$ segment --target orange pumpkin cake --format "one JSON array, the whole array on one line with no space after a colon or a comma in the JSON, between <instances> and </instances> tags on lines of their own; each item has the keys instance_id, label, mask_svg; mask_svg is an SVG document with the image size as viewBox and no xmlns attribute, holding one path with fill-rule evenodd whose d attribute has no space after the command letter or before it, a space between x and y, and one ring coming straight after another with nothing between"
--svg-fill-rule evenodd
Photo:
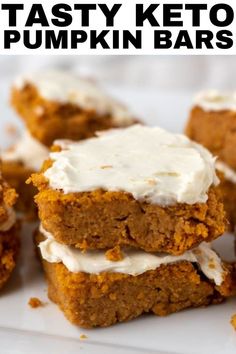
<instances>
[{"instance_id":1,"label":"orange pumpkin cake","mask_svg":"<svg viewBox=\"0 0 236 354\"><path fill-rule=\"evenodd\" d=\"M107 259L104 250L83 252L78 249L61 244L55 241L52 235L41 228L36 235L36 242L40 248L43 266L48 284L48 297L57 304L72 323L86 328L111 326L116 323L130 320L146 313L153 313L159 316L164 316L187 308L205 306L222 302L227 297L232 295L233 283L230 266L223 263L207 243L203 243L197 248L192 251L188 251L182 256L173 256L154 254L131 250L124 251L124 258L119 261L111 261Z\"/></svg>"}]
</instances>

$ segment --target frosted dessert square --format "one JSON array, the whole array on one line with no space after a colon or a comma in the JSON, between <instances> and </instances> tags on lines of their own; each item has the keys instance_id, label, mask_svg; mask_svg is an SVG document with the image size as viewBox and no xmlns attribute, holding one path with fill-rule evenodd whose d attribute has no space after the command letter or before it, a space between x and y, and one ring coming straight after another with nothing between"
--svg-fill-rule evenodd
<instances>
[{"instance_id":1,"label":"frosted dessert square","mask_svg":"<svg viewBox=\"0 0 236 354\"><path fill-rule=\"evenodd\" d=\"M215 172L215 158L205 149L184 136L169 133L161 129L135 125L132 127L100 133L97 137L80 142L56 141L57 151L50 153L50 160L45 163L43 171L32 176L33 183L39 190L36 200L39 210L39 215L45 229L53 234L57 241L82 249L97 249L112 248L116 246L129 246L143 249L148 252L166 252L174 255L178 255L198 245L203 241L209 242L221 235L225 228L225 214L217 191L218 179Z\"/></svg>"}]
</instances>

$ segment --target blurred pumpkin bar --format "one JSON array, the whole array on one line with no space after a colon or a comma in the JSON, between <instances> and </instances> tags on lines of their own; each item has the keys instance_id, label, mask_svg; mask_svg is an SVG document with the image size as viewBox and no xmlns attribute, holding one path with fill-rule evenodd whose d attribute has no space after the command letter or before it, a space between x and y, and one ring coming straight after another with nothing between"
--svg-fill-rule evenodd
<instances>
[{"instance_id":1,"label":"blurred pumpkin bar","mask_svg":"<svg viewBox=\"0 0 236 354\"><path fill-rule=\"evenodd\" d=\"M133 124L136 120L128 108L105 93L102 89L95 81L79 77L76 73L63 71L50 71L21 77L17 79L12 91L12 105L26 124L27 128L33 137L46 146L50 147L55 139L64 139L81 140L93 136L97 131L104 130L116 127L125 127Z\"/></svg>"},{"instance_id":2,"label":"blurred pumpkin bar","mask_svg":"<svg viewBox=\"0 0 236 354\"><path fill-rule=\"evenodd\" d=\"M35 188L25 185L25 181L33 172L37 172L48 155L50 146L54 140L59 138L80 140L94 135L96 131L103 130L119 126L125 126L133 124L136 121L128 109L109 96L94 82L90 80L82 78L72 72L55 71L51 72L44 72L20 77L16 79L12 89L11 101L14 108L26 125L26 129L21 138L13 146L2 154L3 164L3 174L6 179L17 191L19 195L17 206L18 210L25 212L31 217L35 215L36 209L33 199L35 192Z\"/></svg>"},{"instance_id":3,"label":"blurred pumpkin bar","mask_svg":"<svg viewBox=\"0 0 236 354\"><path fill-rule=\"evenodd\" d=\"M19 223L17 222L15 213L13 207L16 201L17 195L14 189L10 188L0 174L0 288L4 287L3 286L9 278L16 264L16 259L18 254L20 242L19 241L19 234L20 230Z\"/></svg>"},{"instance_id":4,"label":"blurred pumpkin bar","mask_svg":"<svg viewBox=\"0 0 236 354\"><path fill-rule=\"evenodd\" d=\"M1 156L3 161L2 166L2 174L9 184L16 190L19 195L16 206L17 210L24 213L30 219L36 218L37 210L34 201L34 197L37 189L32 186L26 185L26 181L31 174L39 170L44 160L48 158L49 151L46 147L36 140L26 131L25 131L15 144L8 149L2 152Z\"/></svg>"},{"instance_id":5,"label":"blurred pumpkin bar","mask_svg":"<svg viewBox=\"0 0 236 354\"><path fill-rule=\"evenodd\" d=\"M216 156L217 156L216 167L220 174L221 178L221 183L219 187L222 193L225 208L231 229L234 229L236 222L236 210L235 206L236 200L236 124L236 93L225 93L217 91L208 91L200 93L196 97L189 118L186 128L186 133L188 137L206 147Z\"/></svg>"}]
</instances>

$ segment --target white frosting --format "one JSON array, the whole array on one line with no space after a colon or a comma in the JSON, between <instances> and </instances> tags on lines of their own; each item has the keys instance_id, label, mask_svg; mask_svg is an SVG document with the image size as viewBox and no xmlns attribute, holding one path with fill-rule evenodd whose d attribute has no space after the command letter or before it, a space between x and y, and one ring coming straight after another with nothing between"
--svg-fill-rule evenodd
<instances>
[{"instance_id":1,"label":"white frosting","mask_svg":"<svg viewBox=\"0 0 236 354\"><path fill-rule=\"evenodd\" d=\"M1 232L5 232L11 229L11 227L15 224L16 220L16 215L14 210L12 209L14 208L7 208L8 213L8 217L6 221L4 223L0 224L0 230Z\"/></svg>"},{"instance_id":2,"label":"white frosting","mask_svg":"<svg viewBox=\"0 0 236 354\"><path fill-rule=\"evenodd\" d=\"M12 162L21 162L27 167L33 170L38 171L41 167L43 162L47 159L49 154L49 150L45 146L35 139L26 131L25 132L12 148L3 152L1 156L3 161Z\"/></svg>"},{"instance_id":3,"label":"white frosting","mask_svg":"<svg viewBox=\"0 0 236 354\"><path fill-rule=\"evenodd\" d=\"M91 109L96 111L100 115L110 114L113 118L114 122L119 125L128 125L133 122L134 118L128 109L112 98L106 95L94 81L83 78L77 76L77 74L64 71L51 71L49 72L42 72L24 76L17 79L14 85L16 88L21 89L28 83L33 84L37 89L41 97L42 97L50 101L75 104L85 109Z\"/></svg>"},{"instance_id":4,"label":"white frosting","mask_svg":"<svg viewBox=\"0 0 236 354\"><path fill-rule=\"evenodd\" d=\"M221 161L216 161L216 165L215 165L217 170L221 171L224 175L225 179L231 182L236 184L236 172L228 166L228 165Z\"/></svg>"},{"instance_id":5,"label":"white frosting","mask_svg":"<svg viewBox=\"0 0 236 354\"><path fill-rule=\"evenodd\" d=\"M195 97L194 104L202 108L203 110L208 111L221 111L225 110L236 111L236 92L229 93L225 92L220 92L216 90L208 90L210 91L201 92Z\"/></svg>"},{"instance_id":6,"label":"white frosting","mask_svg":"<svg viewBox=\"0 0 236 354\"><path fill-rule=\"evenodd\" d=\"M50 158L55 162L45 173L51 188L62 190L66 193L89 191L95 190L100 188L111 191L123 191L131 193L135 199L148 201L155 204L168 205L178 202L192 204L199 202L205 203L208 197L207 193L210 186L218 183L214 168L215 160L205 148L191 141L186 136L170 133L158 127L154 128L138 125L123 129L115 129L111 131L100 133L98 137L79 142L59 141L54 142L64 149L60 152L50 153Z\"/></svg>"},{"instance_id":7,"label":"white frosting","mask_svg":"<svg viewBox=\"0 0 236 354\"><path fill-rule=\"evenodd\" d=\"M201 270L205 275L208 278L214 281L216 285L221 285L224 279L224 271L220 259L216 253L211 249L210 245L204 242L199 246L193 250L185 252L183 255L178 256L166 255L154 253L147 253L141 250L128 250L124 253L124 257L122 260L114 262L107 259L104 251L90 251L84 252L76 248L59 243L53 239L53 235L46 231L40 225L40 231L46 238L46 240L42 241L39 246L43 259L51 263L63 263L68 270L73 273L84 272L92 274L98 274L104 272L122 273L136 276L150 270L154 270L164 264L168 264L183 261L187 261L198 264Z\"/></svg>"}]
</instances>

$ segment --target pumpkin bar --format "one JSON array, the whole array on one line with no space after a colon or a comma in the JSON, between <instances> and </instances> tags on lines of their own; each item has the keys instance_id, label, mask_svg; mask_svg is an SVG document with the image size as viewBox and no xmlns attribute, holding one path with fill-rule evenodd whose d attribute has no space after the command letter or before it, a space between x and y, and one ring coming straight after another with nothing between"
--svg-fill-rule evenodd
<instances>
[{"instance_id":1,"label":"pumpkin bar","mask_svg":"<svg viewBox=\"0 0 236 354\"><path fill-rule=\"evenodd\" d=\"M0 289L4 285L9 278L16 264L16 260L19 249L19 224L16 219L15 213L13 209L17 196L14 189L10 188L6 183L0 175Z\"/></svg>"},{"instance_id":2,"label":"pumpkin bar","mask_svg":"<svg viewBox=\"0 0 236 354\"><path fill-rule=\"evenodd\" d=\"M104 251L91 251L85 252L59 243L41 227L35 237L36 243L40 248L43 266L48 284L48 297L57 304L71 323L87 328L98 327L106 327L116 323L131 320L145 313L153 313L159 316L164 316L188 308L205 306L222 302L225 298L232 295L233 289L230 266L223 263L213 250L205 243L192 251L188 251L182 256L172 256L147 253L143 251L127 251L124 255L122 260L114 262L107 260Z\"/></svg>"},{"instance_id":3,"label":"pumpkin bar","mask_svg":"<svg viewBox=\"0 0 236 354\"><path fill-rule=\"evenodd\" d=\"M48 156L49 150L35 139L26 131L16 143L7 150L3 151L1 155L2 159L2 174L5 179L17 192L19 196L17 200L16 207L17 211L23 212L27 217L29 219L34 219L37 214L37 209L34 201L34 197L36 193L36 188L31 185L26 185L26 181L31 174L39 170L43 162Z\"/></svg>"},{"instance_id":4,"label":"pumpkin bar","mask_svg":"<svg viewBox=\"0 0 236 354\"><path fill-rule=\"evenodd\" d=\"M227 213L227 217L230 223L230 228L234 229L236 222L236 212L235 208L236 198L236 157L235 153L236 145L236 93L225 93L217 91L207 91L201 93L196 96L189 118L186 128L186 133L188 137L203 145L219 158L216 163L216 169L220 172L221 180L220 189L222 193L225 209Z\"/></svg>"},{"instance_id":5,"label":"pumpkin bar","mask_svg":"<svg viewBox=\"0 0 236 354\"><path fill-rule=\"evenodd\" d=\"M24 76L17 79L13 87L11 101L13 106L25 123L32 136L46 146L50 147L55 139L64 139L81 140L93 136L96 131L117 127L122 127L132 125L136 120L127 108L106 94L94 81L79 77L76 73L61 71L49 71Z\"/></svg>"},{"instance_id":6,"label":"pumpkin bar","mask_svg":"<svg viewBox=\"0 0 236 354\"><path fill-rule=\"evenodd\" d=\"M209 242L222 234L225 228L225 214L217 190L218 179L215 173L215 160L207 150L182 135L169 133L161 129L135 125L131 127L100 133L96 137L80 142L57 141L48 161L46 161L41 173L32 175L31 180L40 191L35 199L39 209L39 216L45 230L52 233L58 242L84 249L111 249L117 246L126 246L143 249L148 252L164 252L175 255L179 255L205 241Z\"/></svg>"},{"instance_id":7,"label":"pumpkin bar","mask_svg":"<svg viewBox=\"0 0 236 354\"><path fill-rule=\"evenodd\" d=\"M73 73L58 71L27 75L16 79L12 89L12 105L26 124L26 129L21 138L9 149L2 153L3 167L3 174L6 180L17 190L19 197L16 208L26 214L28 218L34 218L37 214L37 210L33 200L35 193L35 189L31 186L26 187L25 182L33 172L37 172L48 155L49 151L49 147L55 139L61 138L65 139L69 138L78 140L86 138L93 135L95 131L120 126L126 126L132 124L135 120L127 108L105 94L99 86L91 80L84 79Z\"/></svg>"}]
</instances>

